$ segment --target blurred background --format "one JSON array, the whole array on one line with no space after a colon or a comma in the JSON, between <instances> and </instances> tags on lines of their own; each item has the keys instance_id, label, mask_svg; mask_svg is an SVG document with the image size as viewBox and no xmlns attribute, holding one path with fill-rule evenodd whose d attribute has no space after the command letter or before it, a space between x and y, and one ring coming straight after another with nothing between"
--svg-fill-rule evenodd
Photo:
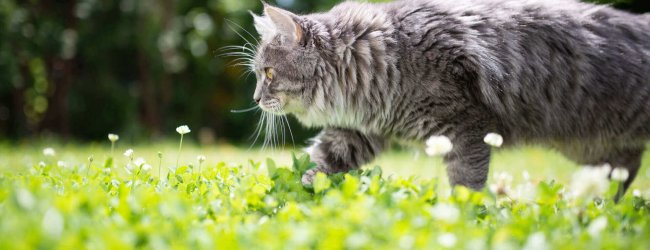
<instances>
[{"instance_id":1,"label":"blurred background","mask_svg":"<svg viewBox=\"0 0 650 250\"><path fill-rule=\"evenodd\" d=\"M108 132L118 133L124 138L131 141L158 139L171 134L178 125L187 124L194 130L189 136L202 144L224 142L249 145L259 117L257 112L231 113L231 109L245 109L253 106L251 98L255 83L254 76L246 78L242 67L233 66L235 58L219 56L219 49L229 45L244 45L242 36L251 41L257 38L248 9L260 14L263 5L257 0L0 0L0 140L17 141L52 137L82 141L93 140L105 140ZM300 13L328 10L341 0L277 0L269 3ZM640 13L650 11L650 0L595 0L591 2L609 3L618 8ZM297 145L316 131L307 131L290 118Z\"/></svg>"}]
</instances>

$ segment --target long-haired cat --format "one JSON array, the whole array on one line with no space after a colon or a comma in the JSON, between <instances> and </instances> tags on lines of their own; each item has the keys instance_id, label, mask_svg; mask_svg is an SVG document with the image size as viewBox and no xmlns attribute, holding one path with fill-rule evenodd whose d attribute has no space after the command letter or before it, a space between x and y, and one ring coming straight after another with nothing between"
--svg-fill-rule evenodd
<instances>
[{"instance_id":1,"label":"long-haired cat","mask_svg":"<svg viewBox=\"0 0 650 250\"><path fill-rule=\"evenodd\" d=\"M488 132L502 134L506 145L529 143L549 145L580 164L596 165L606 163L629 170L629 177L619 195L627 189L637 174L645 143L650 137L650 16L632 14L604 6L582 3L572 0L406 0L380 4L345 2L324 13L299 15L266 4L263 16L254 15L255 26L262 38L249 64L258 78L254 99L264 111L293 114L305 126L324 128L314 140L310 154L317 167L304 174L303 183L310 183L316 172L332 173L351 170L372 160L392 140L422 142L433 135L446 135L453 143L453 150L445 156L448 176L452 185L462 185L475 189L483 189L488 175L490 148L482 139Z\"/></svg>"}]
</instances>

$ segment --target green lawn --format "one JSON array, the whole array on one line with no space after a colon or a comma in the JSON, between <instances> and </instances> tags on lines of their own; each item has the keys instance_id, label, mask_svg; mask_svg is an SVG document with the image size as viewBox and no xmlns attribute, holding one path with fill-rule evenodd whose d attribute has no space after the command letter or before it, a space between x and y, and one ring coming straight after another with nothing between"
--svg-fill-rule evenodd
<instances>
[{"instance_id":1,"label":"green lawn","mask_svg":"<svg viewBox=\"0 0 650 250\"><path fill-rule=\"evenodd\" d=\"M491 174L489 184L499 188L476 193L460 187L450 193L441 159L404 151L389 151L361 171L331 176L318 175L313 187L303 187L299 182L301 174L313 165L299 152L294 160L290 150L265 151L249 150L231 146L202 146L184 145L180 160L180 167L176 168L177 145L173 142L131 146L119 141L114 154L114 162L106 161L111 155L110 144L40 143L0 144L0 249L130 249L135 248L158 249L476 249L646 249L650 245L649 192L650 169L643 169L632 188L641 190L641 196L633 196L630 191L618 205L610 200L617 183L605 187L603 200L586 195L572 196L571 180L578 168L559 155L540 148L529 148L499 151L494 155L492 173L505 172L515 177L511 184ZM142 165L126 170L125 166L137 161L141 156L152 168ZM580 176L589 189L598 187L584 173ZM53 156L42 155L45 147L52 147L57 153ZM132 159L122 156L127 147L134 150ZM205 155L208 159L199 165L196 155ZM530 180L521 177L524 170L530 174ZM158 151L162 152L162 164L159 163ZM162 176L158 177L158 168L162 165Z\"/></svg>"},{"instance_id":2,"label":"green lawn","mask_svg":"<svg viewBox=\"0 0 650 250\"><path fill-rule=\"evenodd\" d=\"M567 184L570 180L573 173L578 170L579 166L565 158L560 154L540 147L521 147L523 148L497 150L492 159L490 179L497 172L506 172L511 174L515 182L521 181L522 173L526 170L534 181L555 180ZM73 164L81 164L86 163L88 157L92 155L99 160L103 160L110 155L110 146L109 142L101 144L74 144L58 143L50 144L42 142L36 144L4 145L0 144L0 168L9 170L36 164L44 159L42 150L47 147L53 147L57 152L57 159ZM252 149L227 145L214 146L201 146L186 144L182 151L180 162L187 164L197 164L196 155L205 155L208 163L225 162L235 164L243 164L251 160L260 162L270 158L284 166L289 165L291 161L291 152L302 153L301 148L278 150L261 150L256 148ZM371 163L363 167L366 168L380 166L387 176L392 175L406 177L414 176L418 179L429 179L442 176L442 181L446 183L446 175L443 164L440 158L432 158L421 152L414 150L407 150L395 149L387 151ZM163 166L175 166L178 148L177 144L169 142L152 145L143 144L133 145L124 145L120 142L116 145L115 152L116 163L126 164L127 159L122 155L126 149L130 148L134 149L136 156L144 158L157 167L159 151L163 153ZM650 151L644 155L642 168L631 188L642 190L650 189Z\"/></svg>"}]
</instances>

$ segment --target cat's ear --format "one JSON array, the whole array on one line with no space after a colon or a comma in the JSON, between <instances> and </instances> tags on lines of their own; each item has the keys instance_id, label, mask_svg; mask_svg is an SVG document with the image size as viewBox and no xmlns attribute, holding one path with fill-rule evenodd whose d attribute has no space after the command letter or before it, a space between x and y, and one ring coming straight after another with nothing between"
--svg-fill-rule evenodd
<instances>
[{"instance_id":1,"label":"cat's ear","mask_svg":"<svg viewBox=\"0 0 650 250\"><path fill-rule=\"evenodd\" d=\"M250 11L249 12L254 19L254 26L256 30L261 37L263 41L267 41L270 39L274 37L277 32L275 26L271 20L266 16L259 16Z\"/></svg>"},{"instance_id":2,"label":"cat's ear","mask_svg":"<svg viewBox=\"0 0 650 250\"><path fill-rule=\"evenodd\" d=\"M277 32L283 36L286 39L291 42L297 43L301 41L303 37L303 33L302 28L297 21L299 18L294 14L288 11L279 8L264 4L264 10L265 16L271 20L275 27Z\"/></svg>"}]
</instances>

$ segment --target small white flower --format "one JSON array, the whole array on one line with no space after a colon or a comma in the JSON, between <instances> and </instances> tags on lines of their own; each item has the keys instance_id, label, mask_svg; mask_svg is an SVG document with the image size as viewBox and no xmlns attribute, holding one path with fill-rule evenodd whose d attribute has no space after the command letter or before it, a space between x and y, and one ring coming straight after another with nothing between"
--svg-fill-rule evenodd
<instances>
[{"instance_id":1,"label":"small white flower","mask_svg":"<svg viewBox=\"0 0 650 250\"><path fill-rule=\"evenodd\" d=\"M49 147L42 150L43 154L43 155L48 156L55 156L56 153L54 149Z\"/></svg>"},{"instance_id":2,"label":"small white flower","mask_svg":"<svg viewBox=\"0 0 650 250\"><path fill-rule=\"evenodd\" d=\"M108 133L108 137L109 141L114 142L118 141L119 140L119 136L116 134L111 134L113 133L109 134Z\"/></svg>"},{"instance_id":3,"label":"small white flower","mask_svg":"<svg viewBox=\"0 0 650 250\"><path fill-rule=\"evenodd\" d=\"M36 200L32 194L32 193L25 189L20 188L16 192L16 196L18 204L23 208L29 210L33 208L36 202Z\"/></svg>"},{"instance_id":4,"label":"small white flower","mask_svg":"<svg viewBox=\"0 0 650 250\"><path fill-rule=\"evenodd\" d=\"M142 165L142 172L147 172L151 170L152 168L152 166L148 164L144 163L146 164Z\"/></svg>"},{"instance_id":5,"label":"small white flower","mask_svg":"<svg viewBox=\"0 0 650 250\"><path fill-rule=\"evenodd\" d=\"M403 189L401 189L397 191L392 193L391 196L392 200L396 202L398 202L402 200L407 198L408 196L407 190L402 188Z\"/></svg>"},{"instance_id":6,"label":"small white flower","mask_svg":"<svg viewBox=\"0 0 650 250\"><path fill-rule=\"evenodd\" d=\"M127 163L127 165L125 167L126 172L129 174L133 174L134 173L136 168L138 167L136 166L135 165L131 163Z\"/></svg>"},{"instance_id":7,"label":"small white flower","mask_svg":"<svg viewBox=\"0 0 650 250\"><path fill-rule=\"evenodd\" d=\"M50 237L56 239L60 238L64 228L64 219L62 215L54 208L49 208L46 212L44 216L41 224L43 232Z\"/></svg>"},{"instance_id":8,"label":"small white flower","mask_svg":"<svg viewBox=\"0 0 650 250\"><path fill-rule=\"evenodd\" d=\"M611 179L615 181L622 182L626 181L627 180L629 176L629 172L627 169L618 167L619 168L614 168L611 173Z\"/></svg>"},{"instance_id":9,"label":"small white flower","mask_svg":"<svg viewBox=\"0 0 650 250\"><path fill-rule=\"evenodd\" d=\"M443 155L448 153L453 149L453 145L449 138L445 136L431 136L426 142L427 147L425 151L429 156Z\"/></svg>"},{"instance_id":10,"label":"small white flower","mask_svg":"<svg viewBox=\"0 0 650 250\"><path fill-rule=\"evenodd\" d=\"M136 167L140 167L144 165L147 162L141 157L139 157L135 159L133 163L134 163Z\"/></svg>"},{"instance_id":11,"label":"small white flower","mask_svg":"<svg viewBox=\"0 0 650 250\"><path fill-rule=\"evenodd\" d=\"M608 176L611 169L610 164L606 164L600 167L588 166L583 167L575 173L574 173L572 177L571 188L570 187L571 192L574 197L583 197L587 198L600 197L608 190L609 184Z\"/></svg>"},{"instance_id":12,"label":"small white flower","mask_svg":"<svg viewBox=\"0 0 650 250\"><path fill-rule=\"evenodd\" d=\"M400 248L405 249L412 249L415 242L415 237L414 237L410 235L405 235L401 237L400 236L399 243Z\"/></svg>"},{"instance_id":13,"label":"small white flower","mask_svg":"<svg viewBox=\"0 0 650 250\"><path fill-rule=\"evenodd\" d=\"M489 145L496 147L500 147L503 143L503 138L500 134L494 133L488 133L484 138L484 142Z\"/></svg>"},{"instance_id":14,"label":"small white flower","mask_svg":"<svg viewBox=\"0 0 650 250\"><path fill-rule=\"evenodd\" d=\"M63 161L58 161L57 164L58 167L61 168L66 168L66 163Z\"/></svg>"},{"instance_id":15,"label":"small white flower","mask_svg":"<svg viewBox=\"0 0 650 250\"><path fill-rule=\"evenodd\" d=\"M42 161L38 163L38 166L42 168L46 166L46 163Z\"/></svg>"},{"instance_id":16,"label":"small white flower","mask_svg":"<svg viewBox=\"0 0 650 250\"><path fill-rule=\"evenodd\" d=\"M104 167L103 172L105 175L109 175L111 172L111 168L105 168Z\"/></svg>"},{"instance_id":17,"label":"small white flower","mask_svg":"<svg viewBox=\"0 0 650 250\"><path fill-rule=\"evenodd\" d=\"M512 182L513 178L511 175L505 172L499 172L494 174L494 183L489 186L490 191L498 195L509 195L511 190L510 191L510 186Z\"/></svg>"},{"instance_id":18,"label":"small white flower","mask_svg":"<svg viewBox=\"0 0 650 250\"><path fill-rule=\"evenodd\" d=\"M551 249L545 236L543 232L537 232L532 234L531 234L528 238L525 245L524 245L523 249L532 250L544 250Z\"/></svg>"},{"instance_id":19,"label":"small white flower","mask_svg":"<svg viewBox=\"0 0 650 250\"><path fill-rule=\"evenodd\" d=\"M514 198L523 201L530 202L534 201L537 197L537 190L535 186L531 183L527 182L516 187L513 192L514 194Z\"/></svg>"},{"instance_id":20,"label":"small white flower","mask_svg":"<svg viewBox=\"0 0 650 250\"><path fill-rule=\"evenodd\" d=\"M370 237L365 233L361 232L357 232L350 235L346 238L346 247L350 249L360 249L367 245L370 240ZM266 215L262 218L267 217Z\"/></svg>"},{"instance_id":21,"label":"small white flower","mask_svg":"<svg viewBox=\"0 0 650 250\"><path fill-rule=\"evenodd\" d=\"M460 216L460 212L458 208L453 205L450 204L438 203L429 210L429 212L433 218L438 220L447 222L448 223L455 223L458 219Z\"/></svg>"},{"instance_id":22,"label":"small white flower","mask_svg":"<svg viewBox=\"0 0 650 250\"><path fill-rule=\"evenodd\" d=\"M182 134L180 135L186 134L191 132L190 128L186 125L183 125L176 128L177 133Z\"/></svg>"},{"instance_id":23,"label":"small white flower","mask_svg":"<svg viewBox=\"0 0 650 250\"><path fill-rule=\"evenodd\" d=\"M599 239L600 234L607 226L608 222L606 217L604 216L600 216L592 221L589 225L587 229L588 233L594 238L598 237Z\"/></svg>"},{"instance_id":24,"label":"small white flower","mask_svg":"<svg viewBox=\"0 0 650 250\"><path fill-rule=\"evenodd\" d=\"M447 248L451 248L454 247L457 241L457 237L452 233L444 233L438 236L438 243L442 246Z\"/></svg>"},{"instance_id":25,"label":"small white flower","mask_svg":"<svg viewBox=\"0 0 650 250\"><path fill-rule=\"evenodd\" d=\"M633 192L633 197L641 197L641 191L637 189L634 189Z\"/></svg>"},{"instance_id":26,"label":"small white flower","mask_svg":"<svg viewBox=\"0 0 650 250\"><path fill-rule=\"evenodd\" d=\"M130 158L133 156L134 151L132 149L128 149L124 152L124 156Z\"/></svg>"},{"instance_id":27,"label":"small white flower","mask_svg":"<svg viewBox=\"0 0 650 250\"><path fill-rule=\"evenodd\" d=\"M198 155L197 158L198 162L201 163L205 161L206 160L206 156L202 155Z\"/></svg>"}]
</instances>

